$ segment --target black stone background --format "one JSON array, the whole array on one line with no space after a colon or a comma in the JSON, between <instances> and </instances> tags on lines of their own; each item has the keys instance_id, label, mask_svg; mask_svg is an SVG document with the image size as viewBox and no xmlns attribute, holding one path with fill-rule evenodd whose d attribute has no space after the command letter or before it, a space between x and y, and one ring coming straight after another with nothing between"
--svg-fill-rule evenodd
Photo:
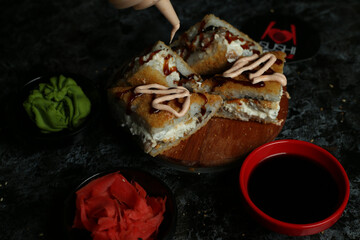
<instances>
[{"instance_id":1,"label":"black stone background","mask_svg":"<svg viewBox=\"0 0 360 240\"><path fill-rule=\"evenodd\" d=\"M256 15L272 12L292 15L312 24L319 32L322 43L318 54L309 61L286 65L285 72L288 78L288 90L291 95L288 118L278 139L296 139L312 142L323 147L339 159L348 173L351 187L350 200L342 218L332 227L322 233L311 236L295 238L273 233L263 228L251 219L239 202L238 177L239 167L226 171L214 173L185 173L165 166L142 152L122 131L114 131L114 125L107 113L105 103L97 124L77 143L57 147L45 145L35 148L31 142L22 143L14 139L5 122L13 120L6 110L6 104L14 101L16 91L25 82L45 71L71 72L86 76L101 89L105 89L105 83L116 67L157 40L168 42L171 26L155 8L140 11L114 9L106 0L64 0L60 1L30 0L12 0L0 2L0 201L0 239L62 239L59 219L63 200L84 178L101 171L126 166L137 167L147 170L167 183L175 195L179 213L174 239L360 239L360 144L359 137L360 124L359 106L359 35L360 3L356 0L330 1L325 0L303 1L236 1L176 0L172 1L182 23L180 33L199 20L207 13L213 13L241 29L243 22Z\"/></svg>"}]
</instances>

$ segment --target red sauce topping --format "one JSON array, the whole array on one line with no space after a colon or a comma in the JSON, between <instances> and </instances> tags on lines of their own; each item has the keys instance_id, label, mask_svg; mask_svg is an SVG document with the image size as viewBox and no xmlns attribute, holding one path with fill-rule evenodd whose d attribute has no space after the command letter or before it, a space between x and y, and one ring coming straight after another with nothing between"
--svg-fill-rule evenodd
<instances>
[{"instance_id":1,"label":"red sauce topping","mask_svg":"<svg viewBox=\"0 0 360 240\"><path fill-rule=\"evenodd\" d=\"M249 42L242 38L238 36L232 34L231 32L227 31L225 35L225 37L229 44L233 41L237 40L241 40L239 41L244 42L245 40L245 44L241 45L242 48L247 50L251 48L249 47L256 45L252 42ZM256 54L260 55L260 51L252 49L253 54Z\"/></svg>"},{"instance_id":2,"label":"red sauce topping","mask_svg":"<svg viewBox=\"0 0 360 240\"><path fill-rule=\"evenodd\" d=\"M198 34L199 34L204 31L205 23L205 21L201 21L200 26L199 24Z\"/></svg>"},{"instance_id":3,"label":"red sauce topping","mask_svg":"<svg viewBox=\"0 0 360 240\"><path fill-rule=\"evenodd\" d=\"M188 35L185 33L180 37L183 38L184 42L189 42Z\"/></svg>"},{"instance_id":4,"label":"red sauce topping","mask_svg":"<svg viewBox=\"0 0 360 240\"><path fill-rule=\"evenodd\" d=\"M205 21L201 21L198 29L197 35L199 35L199 42L201 43L203 40L204 36L203 31L204 31ZM194 44L197 38L195 37L193 41L192 40L191 45L190 47L194 48L194 45L196 44Z\"/></svg>"},{"instance_id":5,"label":"red sauce topping","mask_svg":"<svg viewBox=\"0 0 360 240\"><path fill-rule=\"evenodd\" d=\"M225 36L225 37L229 44L233 41L238 40L242 40L243 42L243 39L241 39L237 36L234 35L228 31L226 31Z\"/></svg>"},{"instance_id":6,"label":"red sauce topping","mask_svg":"<svg viewBox=\"0 0 360 240\"><path fill-rule=\"evenodd\" d=\"M209 47L214 40L216 31L213 32L208 41L204 42L204 33L212 30L216 30L218 28L213 26L208 26L208 27L204 29L205 25L205 21L201 21L197 33L199 39L198 39L200 44L203 44L203 46L200 46L201 50L204 51ZM196 49L195 43L197 39L197 37L196 37L191 41L189 41L188 36L185 32L181 37L185 43L184 47L180 47L181 50L180 55L186 61L189 56L191 52L195 51ZM225 31L225 39L228 41L229 45L232 41L239 40L243 43L245 40L245 44L241 45L242 48L247 50L251 47L255 45L253 42L249 42L242 38L233 34L229 31ZM260 55L260 51L252 49L253 54L256 54Z\"/></svg>"},{"instance_id":7,"label":"red sauce topping","mask_svg":"<svg viewBox=\"0 0 360 240\"><path fill-rule=\"evenodd\" d=\"M256 54L260 55L260 51L252 49L253 54Z\"/></svg>"},{"instance_id":8,"label":"red sauce topping","mask_svg":"<svg viewBox=\"0 0 360 240\"><path fill-rule=\"evenodd\" d=\"M280 65L284 62L280 59L277 59L275 63L276 64Z\"/></svg>"},{"instance_id":9,"label":"red sauce topping","mask_svg":"<svg viewBox=\"0 0 360 240\"><path fill-rule=\"evenodd\" d=\"M204 44L201 48L202 51L205 51L211 44L214 40L215 36L215 31L211 36L209 40L210 41L208 41L205 43Z\"/></svg>"},{"instance_id":10,"label":"red sauce topping","mask_svg":"<svg viewBox=\"0 0 360 240\"><path fill-rule=\"evenodd\" d=\"M275 73L275 71L273 69L269 68L269 69L265 71L263 75L270 75Z\"/></svg>"},{"instance_id":11,"label":"red sauce topping","mask_svg":"<svg viewBox=\"0 0 360 240\"><path fill-rule=\"evenodd\" d=\"M170 75L172 72L177 71L177 67L175 66L174 66L170 68L169 67L169 60L172 56L169 54L164 58L164 62L163 71L166 76Z\"/></svg>"},{"instance_id":12,"label":"red sauce topping","mask_svg":"<svg viewBox=\"0 0 360 240\"><path fill-rule=\"evenodd\" d=\"M248 51L249 47L248 43L246 43L240 46L244 49L247 49Z\"/></svg>"},{"instance_id":13,"label":"red sauce topping","mask_svg":"<svg viewBox=\"0 0 360 240\"><path fill-rule=\"evenodd\" d=\"M203 42L204 38L204 33L200 33L199 36L199 43ZM196 39L197 38L193 39L196 40Z\"/></svg>"},{"instance_id":14,"label":"red sauce topping","mask_svg":"<svg viewBox=\"0 0 360 240\"><path fill-rule=\"evenodd\" d=\"M140 57L139 60L140 65L144 65L143 64L148 62L152 59L154 55L161 51L162 50L158 50L153 52L152 52L147 60L144 60L144 56Z\"/></svg>"},{"instance_id":15,"label":"red sauce topping","mask_svg":"<svg viewBox=\"0 0 360 240\"><path fill-rule=\"evenodd\" d=\"M181 74L180 75L180 79L177 83L178 86L182 86L189 81L193 80L196 75L197 74L191 74L188 76L187 77Z\"/></svg>"}]
</instances>

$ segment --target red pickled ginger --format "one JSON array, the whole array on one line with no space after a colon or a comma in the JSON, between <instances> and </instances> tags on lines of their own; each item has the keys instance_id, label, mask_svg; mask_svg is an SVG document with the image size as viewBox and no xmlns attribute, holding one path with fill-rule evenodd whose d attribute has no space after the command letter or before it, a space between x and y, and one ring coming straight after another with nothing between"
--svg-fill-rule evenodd
<instances>
[{"instance_id":1,"label":"red pickled ginger","mask_svg":"<svg viewBox=\"0 0 360 240\"><path fill-rule=\"evenodd\" d=\"M85 229L91 232L91 235L94 240L122 240L155 239L165 211L165 206L166 198L148 196L145 190L136 182L129 183L118 171L96 179L92 181L76 192L76 212L73 225L73 228Z\"/></svg>"}]
</instances>

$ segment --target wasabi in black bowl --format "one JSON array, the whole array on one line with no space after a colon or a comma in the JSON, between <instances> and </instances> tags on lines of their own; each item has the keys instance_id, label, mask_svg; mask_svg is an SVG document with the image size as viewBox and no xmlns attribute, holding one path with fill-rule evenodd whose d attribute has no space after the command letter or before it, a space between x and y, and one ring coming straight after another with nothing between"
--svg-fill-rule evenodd
<instances>
[{"instance_id":1,"label":"wasabi in black bowl","mask_svg":"<svg viewBox=\"0 0 360 240\"><path fill-rule=\"evenodd\" d=\"M83 133L89 126L93 124L98 114L101 101L100 96L96 88L89 79L73 74L50 74L35 78L25 84L19 92L17 100L13 104L14 116L13 120L10 124L17 137L27 142L36 143L59 143L71 142L81 139Z\"/></svg>"}]
</instances>

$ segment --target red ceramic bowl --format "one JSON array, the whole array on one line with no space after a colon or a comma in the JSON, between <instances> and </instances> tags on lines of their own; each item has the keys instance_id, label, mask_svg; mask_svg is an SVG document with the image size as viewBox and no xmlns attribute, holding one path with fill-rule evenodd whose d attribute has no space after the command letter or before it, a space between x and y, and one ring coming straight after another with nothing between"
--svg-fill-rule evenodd
<instances>
[{"instance_id":1,"label":"red ceramic bowl","mask_svg":"<svg viewBox=\"0 0 360 240\"><path fill-rule=\"evenodd\" d=\"M74 192L71 193L67 198L64 204L64 221L65 239L70 240L91 240L90 232L86 230L82 229L73 228L74 219L76 210L76 191L80 189L92 181L98 178L118 171L130 182L134 181L140 184L145 189L149 196L158 197L166 197L164 218L159 228L156 239L161 240L171 240L176 227L177 217L177 209L175 197L170 189L162 180L147 172L138 169L128 168L120 168L113 171L98 173L88 178L79 185Z\"/></svg>"},{"instance_id":2,"label":"red ceramic bowl","mask_svg":"<svg viewBox=\"0 0 360 240\"><path fill-rule=\"evenodd\" d=\"M292 236L300 236L316 234L332 226L341 216L348 202L350 190L348 177L344 169L335 157L321 147L304 141L294 140L278 140L261 146L248 155L241 168L239 179L242 195L246 208L255 219L256 220L265 227L276 232ZM255 168L263 161L272 156L280 154L289 154L307 158L321 165L325 170L329 172L337 184L339 197L339 201L337 209L329 216L322 220L311 223L301 224L284 222L274 218L265 213L256 206L249 196L248 185L250 176Z\"/></svg>"}]
</instances>

